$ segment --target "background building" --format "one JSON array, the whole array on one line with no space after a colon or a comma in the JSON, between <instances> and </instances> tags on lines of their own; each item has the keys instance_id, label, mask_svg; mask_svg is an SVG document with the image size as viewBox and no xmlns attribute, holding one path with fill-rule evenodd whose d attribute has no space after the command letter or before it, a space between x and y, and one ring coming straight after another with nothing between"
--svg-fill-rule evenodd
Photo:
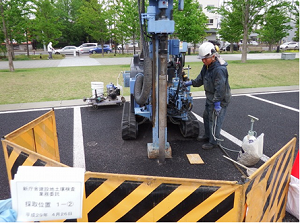
<instances>
[{"instance_id":1,"label":"background building","mask_svg":"<svg viewBox=\"0 0 300 223\"><path fill-rule=\"evenodd\" d=\"M198 0L200 4L202 7L203 11L208 18L207 24L208 30L205 31L209 34L208 35L206 38L208 40L216 40L219 38L217 33L217 29L219 28L220 19L220 15L216 14L213 13L206 9L207 6L210 6L219 7L221 3L221 0L208 0L210 1L204 0Z\"/></svg>"},{"instance_id":2,"label":"background building","mask_svg":"<svg viewBox=\"0 0 300 223\"><path fill-rule=\"evenodd\" d=\"M215 14L206 9L207 6L211 6L218 7L222 6L223 0L198 0L203 10L203 11L208 18L207 25L208 29L206 31L208 35L205 41L208 40L219 40L219 36L217 32L220 27L221 16L217 14ZM295 22L291 20L290 24L293 28L294 29L288 31L288 35L282 39L282 42L287 42L292 41L295 36L296 27L295 26ZM258 39L259 37L257 33L251 33L248 38L254 41L259 41ZM290 17L294 19L295 19L295 17L291 12ZM290 0L292 4L294 4L294 0Z\"/></svg>"}]
</instances>

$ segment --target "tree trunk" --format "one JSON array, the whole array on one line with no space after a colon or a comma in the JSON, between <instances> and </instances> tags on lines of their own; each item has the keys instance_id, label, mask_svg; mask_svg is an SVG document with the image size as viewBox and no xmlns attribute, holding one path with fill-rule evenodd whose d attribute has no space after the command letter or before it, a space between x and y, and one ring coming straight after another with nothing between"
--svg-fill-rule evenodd
<instances>
[{"instance_id":1,"label":"tree trunk","mask_svg":"<svg viewBox=\"0 0 300 223\"><path fill-rule=\"evenodd\" d=\"M249 26L248 28L249 18L249 8L250 6L248 0L245 0L245 6L243 28L244 28L243 30L244 32L243 37L242 54L241 62L244 63L247 61L247 46L248 34Z\"/></svg>"},{"instance_id":2,"label":"tree trunk","mask_svg":"<svg viewBox=\"0 0 300 223\"><path fill-rule=\"evenodd\" d=\"M28 41L29 43L27 32L26 30L26 45L27 57L29 57L29 46Z\"/></svg>"},{"instance_id":3,"label":"tree trunk","mask_svg":"<svg viewBox=\"0 0 300 223\"><path fill-rule=\"evenodd\" d=\"M13 61L15 58L14 48L13 41L12 37L10 35L9 39L9 43L11 44L9 44L11 51L11 57Z\"/></svg>"},{"instance_id":4,"label":"tree trunk","mask_svg":"<svg viewBox=\"0 0 300 223\"><path fill-rule=\"evenodd\" d=\"M12 73L14 71L14 67L13 63L12 56L11 48L9 44L9 40L6 27L4 15L3 3L2 0L0 0L0 7L2 20L3 26L3 30L5 37L7 53L9 62L9 68Z\"/></svg>"},{"instance_id":5,"label":"tree trunk","mask_svg":"<svg viewBox=\"0 0 300 223\"><path fill-rule=\"evenodd\" d=\"M102 56L103 58L104 56L104 41L102 39L101 43L102 51L101 50Z\"/></svg>"},{"instance_id":6,"label":"tree trunk","mask_svg":"<svg viewBox=\"0 0 300 223\"><path fill-rule=\"evenodd\" d=\"M242 48L242 55L241 62L244 63L247 61L247 47L248 31L248 25L244 25L247 27L244 27L243 43Z\"/></svg>"},{"instance_id":7,"label":"tree trunk","mask_svg":"<svg viewBox=\"0 0 300 223\"><path fill-rule=\"evenodd\" d=\"M230 43L230 53L233 53L234 49L233 43Z\"/></svg>"}]
</instances>

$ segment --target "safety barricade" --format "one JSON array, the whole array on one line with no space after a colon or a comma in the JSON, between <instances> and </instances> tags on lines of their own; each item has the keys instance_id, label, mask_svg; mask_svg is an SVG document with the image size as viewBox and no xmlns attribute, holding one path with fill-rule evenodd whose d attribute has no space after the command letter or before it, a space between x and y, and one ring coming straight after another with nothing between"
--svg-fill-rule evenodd
<instances>
[{"instance_id":1,"label":"safety barricade","mask_svg":"<svg viewBox=\"0 0 300 223\"><path fill-rule=\"evenodd\" d=\"M3 137L7 140L28 149L36 152L47 157L57 161L60 161L58 144L56 127L55 114L53 110L50 111L18 129Z\"/></svg>"},{"instance_id":2,"label":"safety barricade","mask_svg":"<svg viewBox=\"0 0 300 223\"><path fill-rule=\"evenodd\" d=\"M222 222L228 221L233 222L282 221L285 213L286 198L296 143L295 137L281 149L248 178L243 182L194 179L175 178L120 174L96 173L89 171L85 173L85 190L83 201L82 219L75 219L79 222L94 222L98 221L111 222L119 221L144 222L168 221L185 222L205 221ZM9 180L13 179L18 167L22 165L33 166L67 166L39 153L41 150L35 150L32 143L33 148L25 148L16 142L23 142L10 134L2 140L3 149ZM25 131L20 131L22 136L29 129L35 129L42 122L35 122L35 124L29 123ZM56 138L56 129L54 120L55 133L46 133ZM51 114L50 117L54 118L54 110L46 114ZM39 119L43 122L48 119Z\"/></svg>"},{"instance_id":3,"label":"safety barricade","mask_svg":"<svg viewBox=\"0 0 300 223\"><path fill-rule=\"evenodd\" d=\"M242 186L234 182L226 181L204 180L174 178L154 177L134 175L96 173L87 172L85 184L85 197L83 205L86 218L79 220L93 222L99 221L104 222L113 222L117 221L126 222L152 222L161 221L165 222L172 221L179 222L214 221L212 222L236 221L240 222L243 218L244 200Z\"/></svg>"},{"instance_id":4,"label":"safety barricade","mask_svg":"<svg viewBox=\"0 0 300 223\"><path fill-rule=\"evenodd\" d=\"M2 139L2 143L6 165L8 178L9 181L14 178L15 173L16 173L19 166L49 166L66 167L66 165L56 161L37 153L33 151L18 145L14 143L4 139Z\"/></svg>"},{"instance_id":5,"label":"safety barricade","mask_svg":"<svg viewBox=\"0 0 300 223\"><path fill-rule=\"evenodd\" d=\"M281 222L285 214L287 195L288 188L293 161L296 143L296 138L294 138L289 142L275 154L254 173L249 177L250 181L245 185L246 189L245 194L246 198L247 212L245 222Z\"/></svg>"}]
</instances>

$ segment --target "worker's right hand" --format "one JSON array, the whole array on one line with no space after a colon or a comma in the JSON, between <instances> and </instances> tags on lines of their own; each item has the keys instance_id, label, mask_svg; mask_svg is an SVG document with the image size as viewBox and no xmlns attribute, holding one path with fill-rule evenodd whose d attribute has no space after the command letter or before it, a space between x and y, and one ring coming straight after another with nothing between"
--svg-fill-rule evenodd
<instances>
[{"instance_id":1,"label":"worker's right hand","mask_svg":"<svg viewBox=\"0 0 300 223\"><path fill-rule=\"evenodd\" d=\"M183 84L186 88L187 87L192 85L192 81L185 81L187 82L183 82Z\"/></svg>"},{"instance_id":2,"label":"worker's right hand","mask_svg":"<svg viewBox=\"0 0 300 223\"><path fill-rule=\"evenodd\" d=\"M0 200L0 222L15 222L17 218L17 214L12 208L11 199L6 199L8 200Z\"/></svg>"}]
</instances>

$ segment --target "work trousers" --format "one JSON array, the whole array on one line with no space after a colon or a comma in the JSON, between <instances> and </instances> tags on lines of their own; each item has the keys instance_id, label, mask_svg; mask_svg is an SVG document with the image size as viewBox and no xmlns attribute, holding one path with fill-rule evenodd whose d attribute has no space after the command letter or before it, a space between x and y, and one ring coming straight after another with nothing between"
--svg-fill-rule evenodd
<instances>
[{"instance_id":1,"label":"work trousers","mask_svg":"<svg viewBox=\"0 0 300 223\"><path fill-rule=\"evenodd\" d=\"M214 144L214 145L218 143L218 140L216 139L220 139L220 133L222 126L223 122L225 118L227 107L222 107L219 116L216 116L214 112L214 105L215 104L206 102L205 107L205 109L203 115L204 124L205 132L205 136L209 138L209 143ZM215 123L216 121L216 125Z\"/></svg>"},{"instance_id":2,"label":"work trousers","mask_svg":"<svg viewBox=\"0 0 300 223\"><path fill-rule=\"evenodd\" d=\"M49 52L48 50L49 57L48 55L48 59L53 59L52 56L52 52Z\"/></svg>"}]
</instances>

